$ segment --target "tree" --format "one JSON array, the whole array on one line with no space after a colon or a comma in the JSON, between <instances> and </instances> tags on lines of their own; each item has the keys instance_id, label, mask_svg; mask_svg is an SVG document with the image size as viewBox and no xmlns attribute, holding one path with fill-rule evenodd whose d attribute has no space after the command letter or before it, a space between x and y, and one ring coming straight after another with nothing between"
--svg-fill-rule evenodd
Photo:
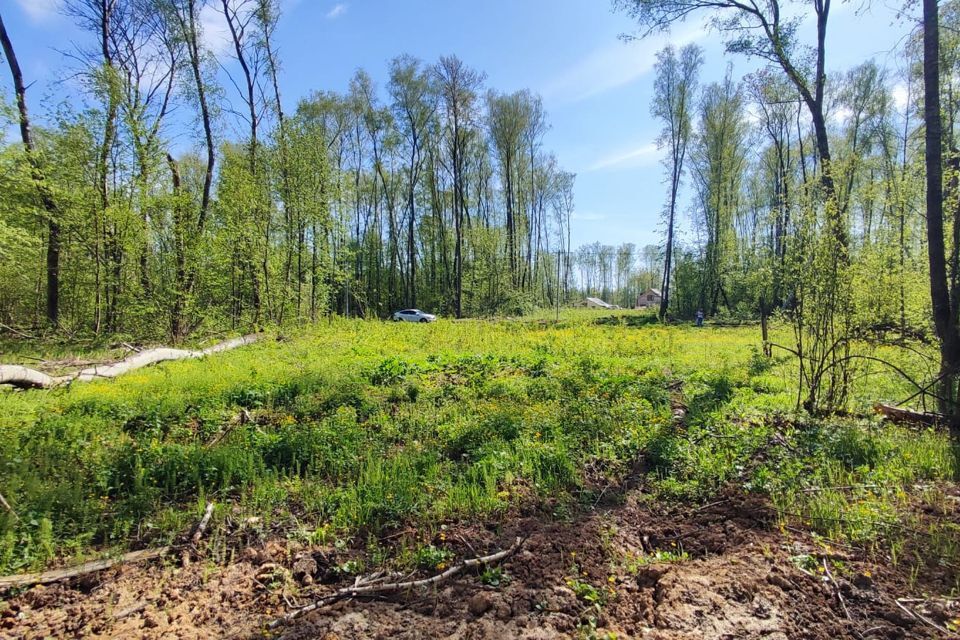
<instances>
[{"instance_id":1,"label":"tree","mask_svg":"<svg viewBox=\"0 0 960 640\"><path fill-rule=\"evenodd\" d=\"M658 52L655 67L654 99L651 108L651 114L665 123L657 142L660 147L667 147L668 155L665 161L669 184L669 195L666 209L667 233L665 245L662 296L659 313L660 319L665 319L668 314L677 201L682 179L691 132L691 115L699 70L703 61L701 49L695 45L687 45L678 53L669 45Z\"/></svg>"},{"instance_id":2,"label":"tree","mask_svg":"<svg viewBox=\"0 0 960 640\"><path fill-rule=\"evenodd\" d=\"M114 56L121 87L120 96L121 121L128 131L137 171L134 205L138 207L141 226L138 252L139 278L143 302L148 304L153 292L150 275L151 243L152 175L163 163L161 127L173 102L178 70L181 64L183 45L173 34L171 26L154 0L133 0L115 5L112 19Z\"/></svg>"},{"instance_id":3,"label":"tree","mask_svg":"<svg viewBox=\"0 0 960 640\"><path fill-rule=\"evenodd\" d=\"M243 207L249 210L249 225L260 229L263 240L262 247L258 250L256 240L243 228L239 230L239 261L251 284L251 301L254 311L254 323L259 322L265 296L269 304L269 291L261 288L269 286L269 259L270 211L261 194L262 181L261 177L259 151L260 141L258 135L262 113L261 78L265 62L261 44L253 31L257 24L258 7L253 0L221 0L222 9L230 33L235 55L242 72L243 86L239 88L247 113L242 116L250 130L247 148L248 168L252 199ZM262 254L259 271L254 265L256 253Z\"/></svg>"},{"instance_id":4,"label":"tree","mask_svg":"<svg viewBox=\"0 0 960 640\"><path fill-rule=\"evenodd\" d=\"M553 195L553 205L557 224L559 247L558 255L562 266L562 273L560 279L560 290L558 294L561 300L566 300L569 296L571 268L572 242L572 218L574 210L574 186L577 174L570 172L562 171L557 174Z\"/></svg>"},{"instance_id":5,"label":"tree","mask_svg":"<svg viewBox=\"0 0 960 640\"><path fill-rule=\"evenodd\" d=\"M955 456L960 462L960 407L958 403L957 383L960 376L960 295L955 282L952 288L948 286L947 266L944 235L942 148L942 126L940 102L940 72L939 17L937 0L923 0L923 67L925 146L927 239L931 295L934 322L940 346L941 366L941 410L948 418L954 441ZM953 222L953 229L960 229L959 215Z\"/></svg>"},{"instance_id":6,"label":"tree","mask_svg":"<svg viewBox=\"0 0 960 640\"><path fill-rule=\"evenodd\" d=\"M204 72L205 53L201 44L200 13L207 0L162 0L161 11L173 26L174 37L185 46L192 87L192 92L197 101L202 125L206 153L201 192L194 223L183 231L185 237L191 237L194 242L203 236L210 209L212 185L216 158L216 152L213 135L212 115L207 98L208 87ZM186 302L193 293L198 271L194 266L178 272L174 285L174 303L171 307L170 327L172 336L177 340L183 338L187 330L186 315ZM175 192L178 191L175 164L171 163ZM177 260L186 260L185 256L178 256ZM182 216L181 220L185 221L187 216Z\"/></svg>"},{"instance_id":7,"label":"tree","mask_svg":"<svg viewBox=\"0 0 960 640\"><path fill-rule=\"evenodd\" d=\"M46 320L55 327L59 320L60 239L60 213L52 192L46 181L32 136L31 124L26 102L26 90L21 69L11 40L0 14L0 41L12 76L17 102L21 138L31 170L31 176L47 217L46 268Z\"/></svg>"},{"instance_id":8,"label":"tree","mask_svg":"<svg viewBox=\"0 0 960 640\"><path fill-rule=\"evenodd\" d=\"M454 308L456 317L463 317L462 301L464 220L466 215L466 169L467 163L466 152L469 140L474 133L477 95L485 79L485 75L467 67L457 56L442 57L435 70L441 101L444 108L446 137L453 182L453 214L455 241L454 260Z\"/></svg>"},{"instance_id":9,"label":"tree","mask_svg":"<svg viewBox=\"0 0 960 640\"><path fill-rule=\"evenodd\" d=\"M847 234L836 200L836 190L831 164L831 151L825 111L826 59L826 39L831 0L811 0L816 20L816 37L812 46L804 47L797 40L800 17L790 17L782 8L780 0L744 3L739 0L613 0L615 6L637 21L646 32L663 31L697 13L709 15L712 26L728 36L727 51L757 57L780 67L801 97L809 112L814 130L820 165L820 178L832 233L837 241L840 261L846 260ZM805 63L812 57L812 66Z\"/></svg>"},{"instance_id":10,"label":"tree","mask_svg":"<svg viewBox=\"0 0 960 640\"><path fill-rule=\"evenodd\" d=\"M416 240L416 195L425 164L425 154L424 149L430 126L437 109L436 94L431 75L423 69L420 61L407 55L395 58L390 65L390 81L389 90L393 101L392 108L402 137L407 147L406 203L407 211L406 245L408 268L408 274L406 290L406 304L412 307L416 306L416 267L417 263Z\"/></svg>"},{"instance_id":11,"label":"tree","mask_svg":"<svg viewBox=\"0 0 960 640\"><path fill-rule=\"evenodd\" d=\"M747 126L743 115L745 106L741 89L732 79L732 68L728 67L724 82L711 84L704 88L699 107L699 128L691 156L694 178L699 198L700 220L706 236L702 286L698 306L711 314L716 314L721 297L728 308L730 307L725 280L733 259L735 249L734 222L740 212L742 184L747 162L746 144Z\"/></svg>"},{"instance_id":12,"label":"tree","mask_svg":"<svg viewBox=\"0 0 960 640\"><path fill-rule=\"evenodd\" d=\"M519 208L517 204L518 196L518 166L522 149L523 135L528 123L528 112L525 108L522 95L518 93L504 95L491 91L487 95L488 129L499 164L506 218L507 250L511 281L514 288L519 288L521 283L518 250L518 226Z\"/></svg>"}]
</instances>

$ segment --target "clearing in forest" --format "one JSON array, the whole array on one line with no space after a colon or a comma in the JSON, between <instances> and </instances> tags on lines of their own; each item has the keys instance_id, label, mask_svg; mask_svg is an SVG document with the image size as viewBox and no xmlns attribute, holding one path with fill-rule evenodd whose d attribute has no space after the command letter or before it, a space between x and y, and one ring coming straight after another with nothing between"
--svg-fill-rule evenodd
<instances>
[{"instance_id":1,"label":"clearing in forest","mask_svg":"<svg viewBox=\"0 0 960 640\"><path fill-rule=\"evenodd\" d=\"M448 637L853 638L950 637L960 623L960 504L948 439L941 431L884 424L866 413L872 402L909 396L908 384L871 361L860 364L850 418L813 419L797 412L796 365L789 356L763 357L757 326L700 328L651 325L635 314L600 315L567 313L561 320L473 321L414 324L335 320L292 335L266 336L255 344L199 360L165 363L108 381L80 382L58 390L0 392L0 489L10 506L0 511L0 572L4 575L62 567L129 550L175 547L156 561L121 565L62 583L10 589L0 596L0 634L15 637L206 637ZM342 599L270 630L270 622L350 585L399 582L433 577L469 559L507 549L519 537L523 543L507 557L420 588ZM897 353L899 368L924 378L923 344ZM202 531L195 530L209 503L215 506Z\"/></svg>"}]
</instances>

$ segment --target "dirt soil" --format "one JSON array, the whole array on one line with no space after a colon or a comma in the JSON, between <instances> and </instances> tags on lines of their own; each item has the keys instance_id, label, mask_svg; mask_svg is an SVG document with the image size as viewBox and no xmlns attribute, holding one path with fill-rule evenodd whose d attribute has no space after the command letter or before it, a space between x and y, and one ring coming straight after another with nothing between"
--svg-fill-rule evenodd
<instances>
[{"instance_id":1,"label":"dirt soil","mask_svg":"<svg viewBox=\"0 0 960 640\"><path fill-rule=\"evenodd\" d=\"M284 638L288 639L435 638L490 639L596 638L830 640L842 638L879 639L960 637L945 630L948 622L960 616L960 602L947 596L958 578L956 568L932 567L912 575L905 562L896 567L855 549L827 545L805 532L779 529L765 500L732 492L703 507L666 507L648 502L641 491L631 491L602 506L563 518L545 514L514 514L489 525L451 525L432 542L456 552L458 560L506 548L518 536L527 538L519 551L500 566L507 577L497 586L483 585L478 572L467 572L436 587L382 597L341 601L268 632L269 621L351 582L331 570L345 558L329 547L305 547L285 539L242 549L231 563L220 565L201 559L182 566L178 556L148 565L119 567L73 583L33 588L0 601L0 638ZM954 516L960 522L960 499Z\"/></svg>"}]
</instances>

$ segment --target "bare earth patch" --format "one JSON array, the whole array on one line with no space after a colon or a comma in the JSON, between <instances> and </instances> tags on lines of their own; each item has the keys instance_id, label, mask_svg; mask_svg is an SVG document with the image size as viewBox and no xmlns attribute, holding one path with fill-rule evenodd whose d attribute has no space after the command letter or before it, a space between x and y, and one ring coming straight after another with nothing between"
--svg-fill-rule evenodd
<instances>
[{"instance_id":1,"label":"bare earth patch","mask_svg":"<svg viewBox=\"0 0 960 640\"><path fill-rule=\"evenodd\" d=\"M241 551L233 562L220 566L201 561L182 566L172 557L163 565L121 567L72 584L32 588L0 604L0 636L12 638L198 638L213 637L258 638L499 638L616 637L667 640L728 639L948 638L947 625L960 614L957 601L944 597L957 578L956 568L934 567L914 574L857 550L826 545L805 533L779 530L764 500L732 494L704 507L666 507L645 503L640 492L631 492L616 505L560 520L542 515L515 515L485 526L454 525L447 529L444 545L463 559L508 546L515 536L528 536L521 550L501 565L506 577L498 587L483 585L477 574L466 573L432 590L341 602L294 621L271 634L265 631L266 623L349 581L331 578L331 550L278 540Z\"/></svg>"}]
</instances>

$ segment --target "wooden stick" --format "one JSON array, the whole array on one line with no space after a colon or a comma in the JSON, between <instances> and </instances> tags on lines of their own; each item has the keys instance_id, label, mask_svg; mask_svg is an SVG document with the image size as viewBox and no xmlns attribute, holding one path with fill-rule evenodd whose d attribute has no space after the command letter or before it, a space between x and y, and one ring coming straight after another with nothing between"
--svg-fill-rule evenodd
<instances>
[{"instance_id":1,"label":"wooden stick","mask_svg":"<svg viewBox=\"0 0 960 640\"><path fill-rule=\"evenodd\" d=\"M894 601L898 607L915 618L936 629L941 632L949 633L949 630L941 627L924 616L902 604L899 599L894 599Z\"/></svg>"},{"instance_id":2,"label":"wooden stick","mask_svg":"<svg viewBox=\"0 0 960 640\"><path fill-rule=\"evenodd\" d=\"M134 551L113 558L109 558L92 561L72 567L39 573L21 574L0 577L0 593L9 588L53 583L105 570L120 564L140 562L160 557L182 548L187 545L169 545L158 548ZM208 525L214 508L214 503L208 503L204 515L191 539L191 544L196 545L202 536Z\"/></svg>"},{"instance_id":3,"label":"wooden stick","mask_svg":"<svg viewBox=\"0 0 960 640\"><path fill-rule=\"evenodd\" d=\"M173 548L171 545L158 548L131 552L117 557L92 561L68 568L49 571L40 573L22 574L0 577L0 591L15 587L29 586L36 584L48 584L105 570L122 563L133 563L160 557L170 552Z\"/></svg>"},{"instance_id":4,"label":"wooden stick","mask_svg":"<svg viewBox=\"0 0 960 640\"><path fill-rule=\"evenodd\" d=\"M834 588L836 596L847 619L852 619L848 610L839 585L834 578L829 569L827 558L822 558L822 564L826 575Z\"/></svg>"},{"instance_id":5,"label":"wooden stick","mask_svg":"<svg viewBox=\"0 0 960 640\"><path fill-rule=\"evenodd\" d=\"M195 550L201 539L208 525L214 509L214 503L208 501L205 511L192 536L191 535L190 545L183 547L181 554L181 562L183 566L189 566L191 558L190 557L191 547Z\"/></svg>"},{"instance_id":6,"label":"wooden stick","mask_svg":"<svg viewBox=\"0 0 960 640\"><path fill-rule=\"evenodd\" d=\"M5 498L1 492L0 494L0 504L10 512L16 521L21 521L18 515L10 505Z\"/></svg>"},{"instance_id":7,"label":"wooden stick","mask_svg":"<svg viewBox=\"0 0 960 640\"><path fill-rule=\"evenodd\" d=\"M113 616L115 620L119 620L139 612L146 608L149 604L146 602L140 602L136 604L114 613Z\"/></svg>"},{"instance_id":8,"label":"wooden stick","mask_svg":"<svg viewBox=\"0 0 960 640\"><path fill-rule=\"evenodd\" d=\"M33 340L37 339L35 336L25 333L10 326L2 323L0 323L0 328L4 329L11 332L24 338Z\"/></svg>"},{"instance_id":9,"label":"wooden stick","mask_svg":"<svg viewBox=\"0 0 960 640\"><path fill-rule=\"evenodd\" d=\"M199 543L208 525L214 510L214 502L208 502L203 516L196 529L191 539L191 543L195 546Z\"/></svg>"},{"instance_id":10,"label":"wooden stick","mask_svg":"<svg viewBox=\"0 0 960 640\"><path fill-rule=\"evenodd\" d=\"M454 566L441 573L429 578L400 582L380 584L367 584L363 581L359 581L353 586L339 589L333 593L317 600L313 603L275 620L268 624L268 629L274 629L311 612L334 603L340 600L360 595L367 595L393 592L435 585L449 579L470 567L497 562L506 558L516 552L523 543L523 539L518 537L509 548L487 556L469 559L460 564Z\"/></svg>"}]
</instances>

